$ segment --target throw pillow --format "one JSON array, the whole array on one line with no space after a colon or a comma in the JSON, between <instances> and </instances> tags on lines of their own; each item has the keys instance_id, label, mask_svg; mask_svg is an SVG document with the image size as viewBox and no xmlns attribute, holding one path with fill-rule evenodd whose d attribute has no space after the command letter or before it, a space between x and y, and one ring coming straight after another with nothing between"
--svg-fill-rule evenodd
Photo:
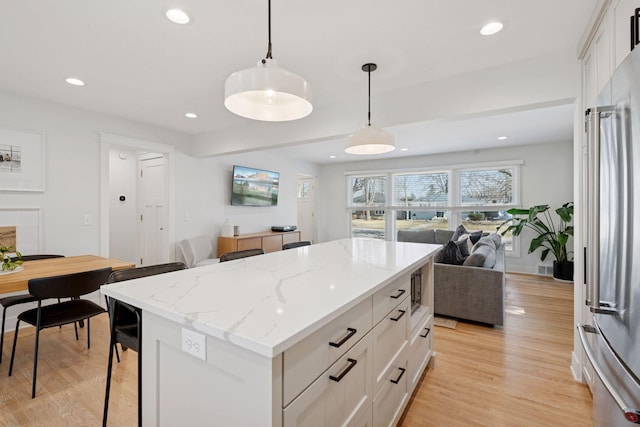
<instances>
[{"instance_id":1,"label":"throw pillow","mask_svg":"<svg viewBox=\"0 0 640 427\"><path fill-rule=\"evenodd\" d=\"M473 253L464 261L463 266L471 266L487 268L491 268L495 265L496 259L496 249L491 245L483 245L474 247Z\"/></svg>"},{"instance_id":2,"label":"throw pillow","mask_svg":"<svg viewBox=\"0 0 640 427\"><path fill-rule=\"evenodd\" d=\"M456 242L456 246L457 244L460 249L461 255L465 258L469 256L473 245L472 245L468 234L463 234Z\"/></svg>"},{"instance_id":3,"label":"throw pillow","mask_svg":"<svg viewBox=\"0 0 640 427\"><path fill-rule=\"evenodd\" d=\"M451 238L452 241L455 241L459 239L459 237L465 234L468 234L468 232L462 224L458 226L454 232L453 236Z\"/></svg>"},{"instance_id":4,"label":"throw pillow","mask_svg":"<svg viewBox=\"0 0 640 427\"><path fill-rule=\"evenodd\" d=\"M442 249L442 258L441 262L447 264L462 265L465 260L461 253L460 249L457 244L453 241L449 241Z\"/></svg>"},{"instance_id":5,"label":"throw pillow","mask_svg":"<svg viewBox=\"0 0 640 427\"><path fill-rule=\"evenodd\" d=\"M474 248L478 246L487 245L488 245L496 249L500 248L501 242L501 237L498 233L494 233L487 236L482 237L474 246Z\"/></svg>"},{"instance_id":6,"label":"throw pillow","mask_svg":"<svg viewBox=\"0 0 640 427\"><path fill-rule=\"evenodd\" d=\"M481 230L477 231L469 233L471 242L473 244L477 243L482 237L483 236L483 232L484 231Z\"/></svg>"}]
</instances>

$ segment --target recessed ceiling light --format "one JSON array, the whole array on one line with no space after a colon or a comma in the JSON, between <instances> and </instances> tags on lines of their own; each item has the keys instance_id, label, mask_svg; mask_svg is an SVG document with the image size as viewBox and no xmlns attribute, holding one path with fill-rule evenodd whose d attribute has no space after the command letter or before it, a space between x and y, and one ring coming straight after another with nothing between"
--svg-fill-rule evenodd
<instances>
[{"instance_id":1,"label":"recessed ceiling light","mask_svg":"<svg viewBox=\"0 0 640 427\"><path fill-rule=\"evenodd\" d=\"M81 80L76 78L68 78L64 80L69 84L77 86L83 86L85 85L84 81Z\"/></svg>"},{"instance_id":2,"label":"recessed ceiling light","mask_svg":"<svg viewBox=\"0 0 640 427\"><path fill-rule=\"evenodd\" d=\"M407 151L410 149L406 148L401 148L400 151Z\"/></svg>"},{"instance_id":3,"label":"recessed ceiling light","mask_svg":"<svg viewBox=\"0 0 640 427\"><path fill-rule=\"evenodd\" d=\"M499 32L503 29L504 25L500 22L491 22L482 27L481 31L479 32L483 35L491 35L495 34Z\"/></svg>"},{"instance_id":4,"label":"recessed ceiling light","mask_svg":"<svg viewBox=\"0 0 640 427\"><path fill-rule=\"evenodd\" d=\"M506 136L501 136L496 139L501 140L505 140L509 138Z\"/></svg>"},{"instance_id":5,"label":"recessed ceiling light","mask_svg":"<svg viewBox=\"0 0 640 427\"><path fill-rule=\"evenodd\" d=\"M193 113L187 113L184 115L188 118L197 118L198 116L197 114Z\"/></svg>"},{"instance_id":6,"label":"recessed ceiling light","mask_svg":"<svg viewBox=\"0 0 640 427\"><path fill-rule=\"evenodd\" d=\"M191 17L185 11L178 9L171 9L166 12L166 17L171 21L177 24L181 24L182 25L187 24L191 21Z\"/></svg>"},{"instance_id":7,"label":"recessed ceiling light","mask_svg":"<svg viewBox=\"0 0 640 427\"><path fill-rule=\"evenodd\" d=\"M336 155L330 155L329 158L334 159L336 158Z\"/></svg>"}]
</instances>

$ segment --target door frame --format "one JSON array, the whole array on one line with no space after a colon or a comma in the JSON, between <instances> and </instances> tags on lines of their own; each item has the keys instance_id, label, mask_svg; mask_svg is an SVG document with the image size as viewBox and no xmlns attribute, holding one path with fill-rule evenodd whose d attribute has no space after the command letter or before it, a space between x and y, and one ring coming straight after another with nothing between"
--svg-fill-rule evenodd
<instances>
[{"instance_id":1,"label":"door frame","mask_svg":"<svg viewBox=\"0 0 640 427\"><path fill-rule=\"evenodd\" d=\"M99 132L100 146L100 250L100 256L109 257L109 230L110 226L109 203L110 194L109 189L109 166L110 158L109 153L111 149L120 149L160 153L166 158L168 171L168 204L169 248L169 260L173 261L175 257L175 252L171 247L175 239L175 147L153 141Z\"/></svg>"},{"instance_id":2,"label":"door frame","mask_svg":"<svg viewBox=\"0 0 640 427\"><path fill-rule=\"evenodd\" d=\"M296 182L296 203L297 215L299 215L299 199L297 196L298 185L301 180L311 180L313 187L313 196L312 201L313 205L312 214L312 222L313 224L311 232L311 239L313 243L317 243L317 197L316 192L317 180L316 176L300 173L298 172ZM298 224L298 228L302 225ZM297 216L296 220L299 218Z\"/></svg>"}]
</instances>

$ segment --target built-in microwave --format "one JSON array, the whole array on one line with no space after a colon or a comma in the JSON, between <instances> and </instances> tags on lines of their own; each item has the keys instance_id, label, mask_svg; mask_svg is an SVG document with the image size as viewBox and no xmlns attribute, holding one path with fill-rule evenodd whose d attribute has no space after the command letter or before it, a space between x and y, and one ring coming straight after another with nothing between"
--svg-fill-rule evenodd
<instances>
[{"instance_id":1,"label":"built-in microwave","mask_svg":"<svg viewBox=\"0 0 640 427\"><path fill-rule=\"evenodd\" d=\"M411 312L414 314L422 303L422 271L423 270L419 269L411 274Z\"/></svg>"}]
</instances>

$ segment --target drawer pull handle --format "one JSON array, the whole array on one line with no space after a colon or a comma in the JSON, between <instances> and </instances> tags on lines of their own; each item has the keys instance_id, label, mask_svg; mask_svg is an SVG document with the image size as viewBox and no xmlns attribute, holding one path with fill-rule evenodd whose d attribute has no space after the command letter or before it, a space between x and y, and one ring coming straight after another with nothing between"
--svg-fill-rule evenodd
<instances>
[{"instance_id":1,"label":"drawer pull handle","mask_svg":"<svg viewBox=\"0 0 640 427\"><path fill-rule=\"evenodd\" d=\"M398 321L399 319L403 317L403 315L407 312L404 310L397 310L401 313L396 317L391 317L390 320L394 321Z\"/></svg>"},{"instance_id":2,"label":"drawer pull handle","mask_svg":"<svg viewBox=\"0 0 640 427\"><path fill-rule=\"evenodd\" d=\"M350 363L349 364L337 377L332 375L330 375L330 379L337 382L340 382L343 377L357 364L357 360L350 358L346 360Z\"/></svg>"},{"instance_id":3,"label":"drawer pull handle","mask_svg":"<svg viewBox=\"0 0 640 427\"><path fill-rule=\"evenodd\" d=\"M389 296L393 299L397 299L401 297L401 296L407 291L403 289L399 289L397 294L395 295L393 295Z\"/></svg>"},{"instance_id":4,"label":"drawer pull handle","mask_svg":"<svg viewBox=\"0 0 640 427\"><path fill-rule=\"evenodd\" d=\"M341 347L344 343L357 333L357 330L353 328L347 328L348 334L341 340L337 343L331 342L329 342L329 345L337 348Z\"/></svg>"},{"instance_id":5,"label":"drawer pull handle","mask_svg":"<svg viewBox=\"0 0 640 427\"><path fill-rule=\"evenodd\" d=\"M423 328L427 331L426 332L424 335L420 334L420 337L425 338L427 337L430 331L430 328Z\"/></svg>"},{"instance_id":6,"label":"drawer pull handle","mask_svg":"<svg viewBox=\"0 0 640 427\"><path fill-rule=\"evenodd\" d=\"M394 380L393 379L391 380L390 381L395 384L398 384L400 380L404 374L406 370L407 369L402 368L398 368L401 372L399 376Z\"/></svg>"}]
</instances>

